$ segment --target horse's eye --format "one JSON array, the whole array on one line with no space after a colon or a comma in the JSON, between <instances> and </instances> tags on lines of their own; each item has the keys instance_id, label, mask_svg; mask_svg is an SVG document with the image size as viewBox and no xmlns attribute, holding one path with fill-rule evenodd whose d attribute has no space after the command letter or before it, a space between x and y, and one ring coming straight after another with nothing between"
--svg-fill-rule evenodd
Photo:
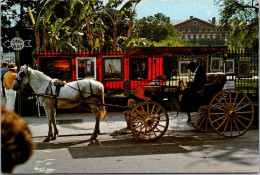
<instances>
[{"instance_id":1,"label":"horse's eye","mask_svg":"<svg viewBox=\"0 0 260 175\"><path fill-rule=\"evenodd\" d=\"M23 72L20 73L20 78L22 78L26 76L27 75Z\"/></svg>"}]
</instances>

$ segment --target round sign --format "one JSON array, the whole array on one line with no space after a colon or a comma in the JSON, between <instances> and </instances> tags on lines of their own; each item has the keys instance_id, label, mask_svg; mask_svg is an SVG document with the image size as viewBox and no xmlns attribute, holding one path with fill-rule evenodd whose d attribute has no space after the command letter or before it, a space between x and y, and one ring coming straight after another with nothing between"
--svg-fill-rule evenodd
<instances>
[{"instance_id":1,"label":"round sign","mask_svg":"<svg viewBox=\"0 0 260 175\"><path fill-rule=\"evenodd\" d=\"M14 37L11 41L11 46L14 50L18 51L23 49L24 45L24 42L22 38L18 37Z\"/></svg>"}]
</instances>

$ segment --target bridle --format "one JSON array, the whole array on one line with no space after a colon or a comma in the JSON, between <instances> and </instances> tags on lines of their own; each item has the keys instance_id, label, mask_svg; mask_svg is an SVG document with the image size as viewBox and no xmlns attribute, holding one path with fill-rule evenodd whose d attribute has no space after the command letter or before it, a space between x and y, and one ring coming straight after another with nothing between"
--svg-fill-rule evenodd
<instances>
[{"instance_id":1,"label":"bridle","mask_svg":"<svg viewBox=\"0 0 260 175\"><path fill-rule=\"evenodd\" d=\"M25 73L24 71L20 71L18 74L18 76L16 76L15 80L16 80L19 86L19 88L21 88L21 84L24 79L27 78L29 79L28 84L30 81L30 75L28 71Z\"/></svg>"}]
</instances>

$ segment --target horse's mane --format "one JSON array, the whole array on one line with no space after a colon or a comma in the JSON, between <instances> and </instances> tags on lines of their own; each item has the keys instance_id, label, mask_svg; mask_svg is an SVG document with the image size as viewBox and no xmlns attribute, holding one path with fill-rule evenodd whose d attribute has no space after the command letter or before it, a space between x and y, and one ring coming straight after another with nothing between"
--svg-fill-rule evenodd
<instances>
[{"instance_id":1,"label":"horse's mane","mask_svg":"<svg viewBox=\"0 0 260 175\"><path fill-rule=\"evenodd\" d=\"M45 79L52 79L52 78L46 75L42 72L38 70L33 69L30 67L28 67L28 71L33 72L39 76Z\"/></svg>"}]
</instances>

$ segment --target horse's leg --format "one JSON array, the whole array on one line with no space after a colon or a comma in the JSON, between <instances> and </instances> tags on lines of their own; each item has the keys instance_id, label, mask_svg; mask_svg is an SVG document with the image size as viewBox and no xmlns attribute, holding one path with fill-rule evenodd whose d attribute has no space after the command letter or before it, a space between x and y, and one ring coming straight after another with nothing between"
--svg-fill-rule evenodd
<instances>
[{"instance_id":1,"label":"horse's leg","mask_svg":"<svg viewBox=\"0 0 260 175\"><path fill-rule=\"evenodd\" d=\"M49 142L51 138L53 138L52 126L53 122L54 115L55 109L51 106L44 106L45 112L47 116L48 120L48 125L49 129L47 137L42 141L46 142Z\"/></svg>"},{"instance_id":2,"label":"horse's leg","mask_svg":"<svg viewBox=\"0 0 260 175\"><path fill-rule=\"evenodd\" d=\"M58 136L58 130L56 124L56 109L54 109L53 114L52 122L54 130L54 134L52 135L51 140L56 140L56 139Z\"/></svg>"},{"instance_id":3,"label":"horse's leg","mask_svg":"<svg viewBox=\"0 0 260 175\"><path fill-rule=\"evenodd\" d=\"M90 109L91 108L94 115L96 119L95 127L91 137L90 139L93 140L95 140L100 132L99 126L100 118L100 112L98 107L96 106L98 105L90 105Z\"/></svg>"},{"instance_id":4,"label":"horse's leg","mask_svg":"<svg viewBox=\"0 0 260 175\"><path fill-rule=\"evenodd\" d=\"M53 133L52 132L52 114L53 116L52 111L49 107L47 110L47 107L43 107L45 108L45 112L47 116L48 121L48 125L49 129L47 137L45 138L43 142L49 142L51 137L52 137Z\"/></svg>"}]
</instances>

